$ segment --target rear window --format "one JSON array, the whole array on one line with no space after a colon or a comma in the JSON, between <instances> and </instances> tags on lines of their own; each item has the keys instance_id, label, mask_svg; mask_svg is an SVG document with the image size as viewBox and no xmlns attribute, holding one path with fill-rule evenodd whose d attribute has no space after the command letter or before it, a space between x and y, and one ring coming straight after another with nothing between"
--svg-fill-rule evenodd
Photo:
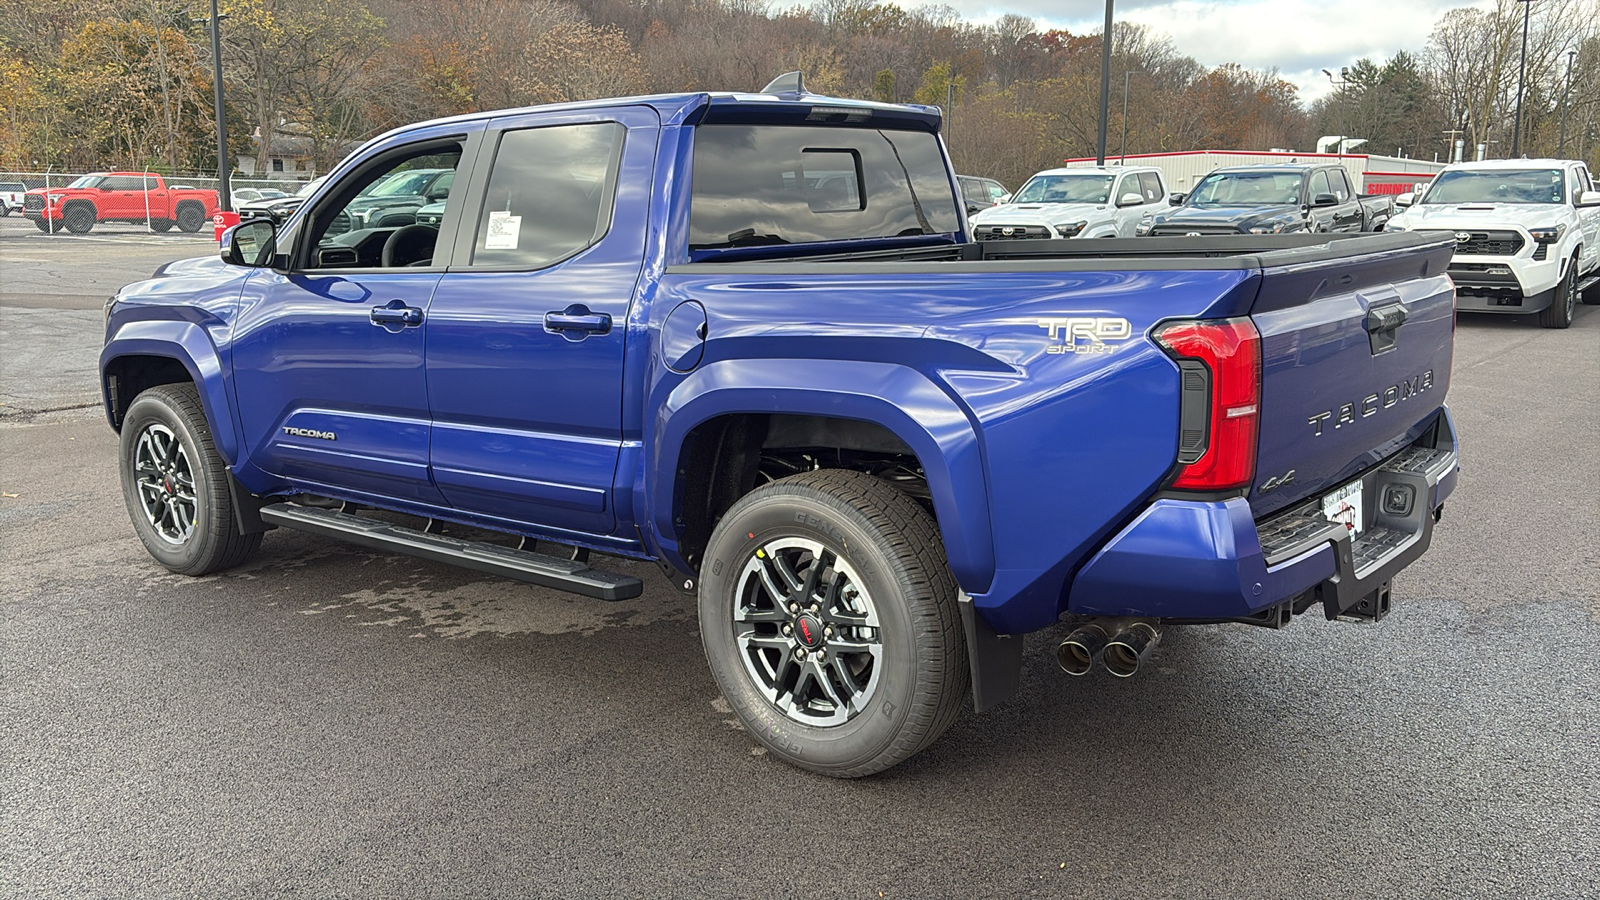
<instances>
[{"instance_id":1,"label":"rear window","mask_svg":"<svg viewBox=\"0 0 1600 900\"><path fill-rule=\"evenodd\" d=\"M0 192L22 192L26 190L25 184L19 183L8 183L0 182Z\"/></svg>"},{"instance_id":2,"label":"rear window","mask_svg":"<svg viewBox=\"0 0 1600 900\"><path fill-rule=\"evenodd\" d=\"M856 128L755 125L707 125L696 128L690 220L690 249L776 245L956 232L961 226L943 154L934 135L922 132Z\"/></svg>"}]
</instances>

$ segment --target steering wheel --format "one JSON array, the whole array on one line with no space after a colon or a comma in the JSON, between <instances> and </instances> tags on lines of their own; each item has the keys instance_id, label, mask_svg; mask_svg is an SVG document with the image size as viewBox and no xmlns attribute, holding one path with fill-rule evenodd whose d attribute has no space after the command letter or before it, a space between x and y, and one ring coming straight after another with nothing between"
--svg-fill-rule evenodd
<instances>
[{"instance_id":1,"label":"steering wheel","mask_svg":"<svg viewBox=\"0 0 1600 900\"><path fill-rule=\"evenodd\" d=\"M381 251L381 264L384 268L430 265L438 233L438 229L430 225L410 224L397 229L389 235Z\"/></svg>"}]
</instances>

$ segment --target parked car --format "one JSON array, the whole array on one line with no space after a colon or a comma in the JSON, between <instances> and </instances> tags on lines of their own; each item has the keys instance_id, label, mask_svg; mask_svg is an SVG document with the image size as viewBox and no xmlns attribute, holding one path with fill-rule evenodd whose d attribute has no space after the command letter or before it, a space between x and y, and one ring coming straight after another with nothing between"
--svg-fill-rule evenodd
<instances>
[{"instance_id":1,"label":"parked car","mask_svg":"<svg viewBox=\"0 0 1600 900\"><path fill-rule=\"evenodd\" d=\"M24 196L28 190L23 182L0 182L0 216L8 216L13 212L19 212L23 211Z\"/></svg>"},{"instance_id":2,"label":"parked car","mask_svg":"<svg viewBox=\"0 0 1600 900\"><path fill-rule=\"evenodd\" d=\"M396 172L359 195L362 202L350 204L346 210L351 222L350 229L357 230L374 227L394 227L414 223L417 210L426 204L444 201L448 196L455 177L455 170L448 168L423 168Z\"/></svg>"},{"instance_id":3,"label":"parked car","mask_svg":"<svg viewBox=\"0 0 1600 900\"><path fill-rule=\"evenodd\" d=\"M1360 195L1353 189L1343 166L1293 163L1218 168L1207 175L1172 209L1156 214L1139 228L1142 235L1199 236L1221 234L1269 234L1311 232L1380 232L1394 213L1393 195Z\"/></svg>"},{"instance_id":4,"label":"parked car","mask_svg":"<svg viewBox=\"0 0 1600 900\"><path fill-rule=\"evenodd\" d=\"M232 207L236 212L247 204L284 198L289 196L286 192L274 189L248 188L236 188L231 191Z\"/></svg>"},{"instance_id":5,"label":"parked car","mask_svg":"<svg viewBox=\"0 0 1600 900\"><path fill-rule=\"evenodd\" d=\"M1159 209L1166 209L1167 190L1162 173L1158 169L1142 167L1053 168L1032 176L1008 201L975 214L971 220L973 237L983 241L1055 238L1133 237L1140 222L1148 220Z\"/></svg>"},{"instance_id":6,"label":"parked car","mask_svg":"<svg viewBox=\"0 0 1600 900\"><path fill-rule=\"evenodd\" d=\"M969 214L994 206L1009 193L1002 183L992 178L958 175L957 182Z\"/></svg>"},{"instance_id":7,"label":"parked car","mask_svg":"<svg viewBox=\"0 0 1600 900\"><path fill-rule=\"evenodd\" d=\"M76 234L88 233L98 222L117 221L149 225L153 231L166 232L176 225L180 231L194 233L207 224L218 209L217 191L180 187L169 187L159 173L110 172L84 175L63 187L33 189L25 194L23 214L35 223L40 231L55 233L65 231Z\"/></svg>"},{"instance_id":8,"label":"parked car","mask_svg":"<svg viewBox=\"0 0 1600 900\"><path fill-rule=\"evenodd\" d=\"M266 217L280 223L286 220L326 179L325 175L309 181L298 189L294 194L275 198L263 198L237 205L236 210L243 220Z\"/></svg>"},{"instance_id":9,"label":"parked car","mask_svg":"<svg viewBox=\"0 0 1600 900\"><path fill-rule=\"evenodd\" d=\"M1576 160L1510 159L1452 164L1440 172L1416 202L1389 223L1388 230L1433 232L1452 235L1457 246L1449 271L1457 286L1457 307L1459 311L1510 314L1538 313L1541 326L1566 329L1573 321L1577 299L1600 304L1600 196L1585 163Z\"/></svg>"},{"instance_id":10,"label":"parked car","mask_svg":"<svg viewBox=\"0 0 1600 900\"><path fill-rule=\"evenodd\" d=\"M160 565L193 576L241 564L275 525L418 555L605 600L640 596L642 579L587 556L589 550L658 562L680 589L697 595L700 639L714 679L747 734L777 758L830 776L881 772L927 747L955 720L969 693L980 712L1014 693L1022 676L1023 635L1073 619L1055 658L1072 673L1134 674L1166 628L1227 622L1280 628L1302 613L1374 621L1389 611L1392 578L1424 553L1458 472L1447 396L1454 331L1448 238L1412 234L972 243L934 109L822 97L792 90L601 100L460 116L392 131L368 143L284 226L256 219L225 231L218 262L203 270L173 267L119 291L109 304L100 379L133 529ZM374 183L421 160L472 174L435 227L416 223L333 232ZM812 172L858 171L842 198Z\"/></svg>"}]
</instances>

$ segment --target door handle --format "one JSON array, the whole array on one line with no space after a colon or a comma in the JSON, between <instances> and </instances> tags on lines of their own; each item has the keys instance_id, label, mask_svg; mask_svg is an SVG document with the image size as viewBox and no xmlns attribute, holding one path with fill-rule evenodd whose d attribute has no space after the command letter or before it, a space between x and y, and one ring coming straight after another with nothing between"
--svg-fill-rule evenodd
<instances>
[{"instance_id":1,"label":"door handle","mask_svg":"<svg viewBox=\"0 0 1600 900\"><path fill-rule=\"evenodd\" d=\"M580 340L589 334L605 334L610 331L612 323L611 315L604 313L593 313L583 304L574 304L561 311L547 312L544 317L544 326L547 331L554 333L562 333L570 340Z\"/></svg>"},{"instance_id":2,"label":"door handle","mask_svg":"<svg viewBox=\"0 0 1600 900\"><path fill-rule=\"evenodd\" d=\"M371 309L369 317L372 323L385 326L397 326L408 327L420 326L423 321L423 311L418 308L409 307L402 300L396 299L383 306L376 306Z\"/></svg>"}]
</instances>

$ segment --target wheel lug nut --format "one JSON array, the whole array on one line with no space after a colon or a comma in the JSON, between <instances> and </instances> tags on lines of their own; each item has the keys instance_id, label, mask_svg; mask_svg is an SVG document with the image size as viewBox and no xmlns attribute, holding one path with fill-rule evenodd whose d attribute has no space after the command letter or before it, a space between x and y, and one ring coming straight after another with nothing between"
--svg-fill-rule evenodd
<instances>
[{"instance_id":1,"label":"wheel lug nut","mask_svg":"<svg viewBox=\"0 0 1600 900\"><path fill-rule=\"evenodd\" d=\"M793 627L787 623L782 626L782 633L786 636L792 635Z\"/></svg>"},{"instance_id":2,"label":"wheel lug nut","mask_svg":"<svg viewBox=\"0 0 1600 900\"><path fill-rule=\"evenodd\" d=\"M791 603L789 606L789 612L798 614L799 610L799 605L796 603Z\"/></svg>"},{"instance_id":3,"label":"wheel lug nut","mask_svg":"<svg viewBox=\"0 0 1600 900\"><path fill-rule=\"evenodd\" d=\"M834 629L830 626L826 626L824 630L824 637L832 637L834 633Z\"/></svg>"},{"instance_id":4,"label":"wheel lug nut","mask_svg":"<svg viewBox=\"0 0 1600 900\"><path fill-rule=\"evenodd\" d=\"M815 652L815 656L818 661L825 659L826 655L826 649L819 647Z\"/></svg>"},{"instance_id":5,"label":"wheel lug nut","mask_svg":"<svg viewBox=\"0 0 1600 900\"><path fill-rule=\"evenodd\" d=\"M813 613L820 613L820 605L814 603L809 606L809 611Z\"/></svg>"},{"instance_id":6,"label":"wheel lug nut","mask_svg":"<svg viewBox=\"0 0 1600 900\"><path fill-rule=\"evenodd\" d=\"M795 654L796 658L803 660L807 657L807 653L806 649L802 647L796 649Z\"/></svg>"}]
</instances>

